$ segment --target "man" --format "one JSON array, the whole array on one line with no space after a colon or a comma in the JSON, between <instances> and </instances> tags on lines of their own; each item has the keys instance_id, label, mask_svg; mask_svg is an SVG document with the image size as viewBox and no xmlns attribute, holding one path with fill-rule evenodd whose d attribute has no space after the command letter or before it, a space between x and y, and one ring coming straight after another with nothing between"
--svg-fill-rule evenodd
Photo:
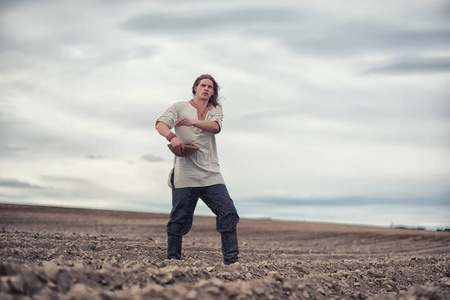
<instances>
[{"instance_id":1,"label":"man","mask_svg":"<svg viewBox=\"0 0 450 300\"><path fill-rule=\"evenodd\" d=\"M207 205L216 216L216 229L221 235L223 259L224 264L232 264L238 262L238 245L236 228L239 218L235 207L230 197L220 170L217 153L215 135L221 131L223 115L221 106L218 102L218 94L219 86L211 75L206 74L198 77L193 84L192 91L194 98L189 101L176 103L169 107L157 121L156 126L157 131L169 141L176 154L173 168L169 176L169 185L172 189L172 208L167 226L168 243L167 254L168 259L181 259L182 237L189 232L192 226L194 211L199 198ZM196 146L200 149L188 157L180 157L187 143ZM175 134L170 130L175 127Z\"/></svg>"}]
</instances>

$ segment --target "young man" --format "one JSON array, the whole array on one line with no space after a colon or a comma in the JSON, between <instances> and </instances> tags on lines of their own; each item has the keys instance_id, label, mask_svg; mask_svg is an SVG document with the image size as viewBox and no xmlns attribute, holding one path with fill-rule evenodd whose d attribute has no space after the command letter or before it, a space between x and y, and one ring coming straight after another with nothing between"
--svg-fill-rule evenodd
<instances>
[{"instance_id":1,"label":"young man","mask_svg":"<svg viewBox=\"0 0 450 300\"><path fill-rule=\"evenodd\" d=\"M221 107L217 100L219 87L217 83L211 75L206 74L198 77L193 84L192 91L194 98L186 102L178 102L169 107L157 121L156 126L157 131L169 141L177 155L174 161L174 166L169 176L169 185L172 189L172 208L167 226L168 242L167 254L168 259L181 259L182 237L189 232L192 226L194 211L199 198L207 205L216 216L216 229L221 234L222 250L224 264L232 264L238 261L238 245L236 227L239 220L239 216L226 188L224 180L220 172L216 146L215 135L221 131L223 115ZM184 150L184 144L190 144L200 148L194 154L188 157L178 157ZM170 130L175 127L175 134Z\"/></svg>"}]
</instances>

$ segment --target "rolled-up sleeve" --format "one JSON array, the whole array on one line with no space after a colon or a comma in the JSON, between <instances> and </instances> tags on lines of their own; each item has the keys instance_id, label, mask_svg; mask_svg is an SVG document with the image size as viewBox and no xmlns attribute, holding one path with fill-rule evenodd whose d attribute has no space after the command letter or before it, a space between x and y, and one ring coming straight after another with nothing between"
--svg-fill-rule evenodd
<instances>
[{"instance_id":1,"label":"rolled-up sleeve","mask_svg":"<svg viewBox=\"0 0 450 300\"><path fill-rule=\"evenodd\" d=\"M210 120L215 121L218 123L219 127L219 131L217 132L218 134L221 130L222 129L223 113L222 109L218 106L217 106L213 114L211 114Z\"/></svg>"},{"instance_id":2,"label":"rolled-up sleeve","mask_svg":"<svg viewBox=\"0 0 450 300\"><path fill-rule=\"evenodd\" d=\"M165 123L170 128L168 129L172 129L174 127L174 123L177 118L178 120L178 115L176 107L176 104L175 104L171 106L156 120L156 123L161 122Z\"/></svg>"}]
</instances>

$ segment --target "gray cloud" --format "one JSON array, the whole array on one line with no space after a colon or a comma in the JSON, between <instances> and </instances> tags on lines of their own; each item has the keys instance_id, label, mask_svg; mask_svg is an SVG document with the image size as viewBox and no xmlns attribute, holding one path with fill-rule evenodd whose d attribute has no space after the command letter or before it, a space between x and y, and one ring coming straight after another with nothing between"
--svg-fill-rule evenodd
<instances>
[{"instance_id":1,"label":"gray cloud","mask_svg":"<svg viewBox=\"0 0 450 300\"><path fill-rule=\"evenodd\" d=\"M5 119L5 114L0 111L0 154L3 155L10 153L14 149L10 149L8 144L7 143L7 138L9 130L8 129L8 124Z\"/></svg>"},{"instance_id":2,"label":"gray cloud","mask_svg":"<svg viewBox=\"0 0 450 300\"><path fill-rule=\"evenodd\" d=\"M0 130L0 152L9 152L18 150L22 150L25 148L24 144L28 142L28 135L26 131L26 125L19 122L22 121L18 118L15 118L15 115L7 118L7 122L0 122L1 129ZM22 140L20 139L26 137L26 139ZM31 133L29 137L32 138Z\"/></svg>"},{"instance_id":3,"label":"gray cloud","mask_svg":"<svg viewBox=\"0 0 450 300\"><path fill-rule=\"evenodd\" d=\"M27 182L20 181L16 179L8 178L0 178L0 187L14 188L19 189L41 189L41 187L36 185L31 184Z\"/></svg>"},{"instance_id":4,"label":"gray cloud","mask_svg":"<svg viewBox=\"0 0 450 300\"><path fill-rule=\"evenodd\" d=\"M335 197L299 197L295 198L277 197L270 197L264 196L257 198L243 199L241 205L250 206L258 204L259 205L265 205L269 206L273 205L290 206L369 206L373 205L412 206L410 205L419 206L427 206L431 205L444 206L450 206L450 193L445 193L432 196L422 197L400 196L395 198L387 196L357 196Z\"/></svg>"},{"instance_id":5,"label":"gray cloud","mask_svg":"<svg viewBox=\"0 0 450 300\"><path fill-rule=\"evenodd\" d=\"M346 56L368 51L373 52L385 52L389 49L403 50L409 46L409 50L428 49L450 45L450 30L441 27L419 28L412 29L404 26L401 22L377 22L376 20L357 17L341 16L331 13L308 10L300 6L280 6L276 7L262 5L257 8L253 7L244 7L237 9L227 9L196 12L176 11L153 12L134 16L120 25L124 28L145 33L160 35L162 34L174 37L185 36L195 36L197 32L223 34L229 31L236 31L250 39L259 38L266 38L281 42L286 46L300 53L307 53L315 55Z\"/></svg>"},{"instance_id":6,"label":"gray cloud","mask_svg":"<svg viewBox=\"0 0 450 300\"><path fill-rule=\"evenodd\" d=\"M420 74L437 73L441 73L450 72L450 57L410 57L408 58L403 58L394 60L382 66L375 67L371 68L366 71L367 74Z\"/></svg>"},{"instance_id":7,"label":"gray cloud","mask_svg":"<svg viewBox=\"0 0 450 300\"><path fill-rule=\"evenodd\" d=\"M283 39L285 43L295 50L302 53L306 52L310 54L336 56L348 56L366 52L375 54L380 53L386 53L393 50L398 51L403 51L405 47L409 47L408 51L414 51L450 46L450 30L420 30L414 31L407 29L400 28L394 24L390 26L356 20L354 21L333 24L329 24L324 32L318 32L314 35L310 33L306 35L300 33L296 33L293 28L290 34L285 33L280 35Z\"/></svg>"},{"instance_id":8,"label":"gray cloud","mask_svg":"<svg viewBox=\"0 0 450 300\"><path fill-rule=\"evenodd\" d=\"M59 183L68 183L80 185L92 185L93 183L89 180L82 178L67 177L59 176L41 176L41 179L48 182Z\"/></svg>"},{"instance_id":9,"label":"gray cloud","mask_svg":"<svg viewBox=\"0 0 450 300\"><path fill-rule=\"evenodd\" d=\"M292 10L280 7L271 6L248 7L236 8L221 10L214 9L209 11L207 10L176 11L152 12L135 16L129 19L120 25L121 27L132 30L161 34L174 32L174 30L182 32L187 32L196 35L200 30L210 32L226 30L233 28L244 31L255 27L259 28L270 27L281 25L287 26L289 21L299 17L299 14Z\"/></svg>"},{"instance_id":10,"label":"gray cloud","mask_svg":"<svg viewBox=\"0 0 450 300\"><path fill-rule=\"evenodd\" d=\"M100 160L105 158L104 156L94 155L85 155L86 158L96 160L100 159Z\"/></svg>"},{"instance_id":11,"label":"gray cloud","mask_svg":"<svg viewBox=\"0 0 450 300\"><path fill-rule=\"evenodd\" d=\"M164 161L164 158L161 157L156 155L151 154L147 154L143 156L142 156L141 160L142 159L149 162L160 162Z\"/></svg>"}]
</instances>

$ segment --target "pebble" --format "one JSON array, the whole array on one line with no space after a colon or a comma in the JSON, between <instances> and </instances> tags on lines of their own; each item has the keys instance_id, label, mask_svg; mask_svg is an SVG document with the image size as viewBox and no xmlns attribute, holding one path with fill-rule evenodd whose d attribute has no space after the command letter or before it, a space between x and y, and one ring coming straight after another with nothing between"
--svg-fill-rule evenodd
<instances>
[{"instance_id":1,"label":"pebble","mask_svg":"<svg viewBox=\"0 0 450 300\"><path fill-rule=\"evenodd\" d=\"M223 278L226 279L232 279L231 273L227 272L222 272L218 274L218 276Z\"/></svg>"},{"instance_id":2,"label":"pebble","mask_svg":"<svg viewBox=\"0 0 450 300\"><path fill-rule=\"evenodd\" d=\"M206 293L207 293L215 295L219 295L221 292L220 288L216 286L209 286L205 289Z\"/></svg>"},{"instance_id":3,"label":"pebble","mask_svg":"<svg viewBox=\"0 0 450 300\"><path fill-rule=\"evenodd\" d=\"M247 282L242 282L240 288L241 293L245 295L252 295L252 293L253 293L251 284Z\"/></svg>"},{"instance_id":4,"label":"pebble","mask_svg":"<svg viewBox=\"0 0 450 300\"><path fill-rule=\"evenodd\" d=\"M197 298L197 296L198 294L196 290L192 290L190 291L186 294L186 298L192 300L198 299Z\"/></svg>"},{"instance_id":5,"label":"pebble","mask_svg":"<svg viewBox=\"0 0 450 300\"><path fill-rule=\"evenodd\" d=\"M248 272L248 273L245 274L245 275L246 280L250 280L249 281L253 278L253 275L252 274Z\"/></svg>"}]
</instances>

